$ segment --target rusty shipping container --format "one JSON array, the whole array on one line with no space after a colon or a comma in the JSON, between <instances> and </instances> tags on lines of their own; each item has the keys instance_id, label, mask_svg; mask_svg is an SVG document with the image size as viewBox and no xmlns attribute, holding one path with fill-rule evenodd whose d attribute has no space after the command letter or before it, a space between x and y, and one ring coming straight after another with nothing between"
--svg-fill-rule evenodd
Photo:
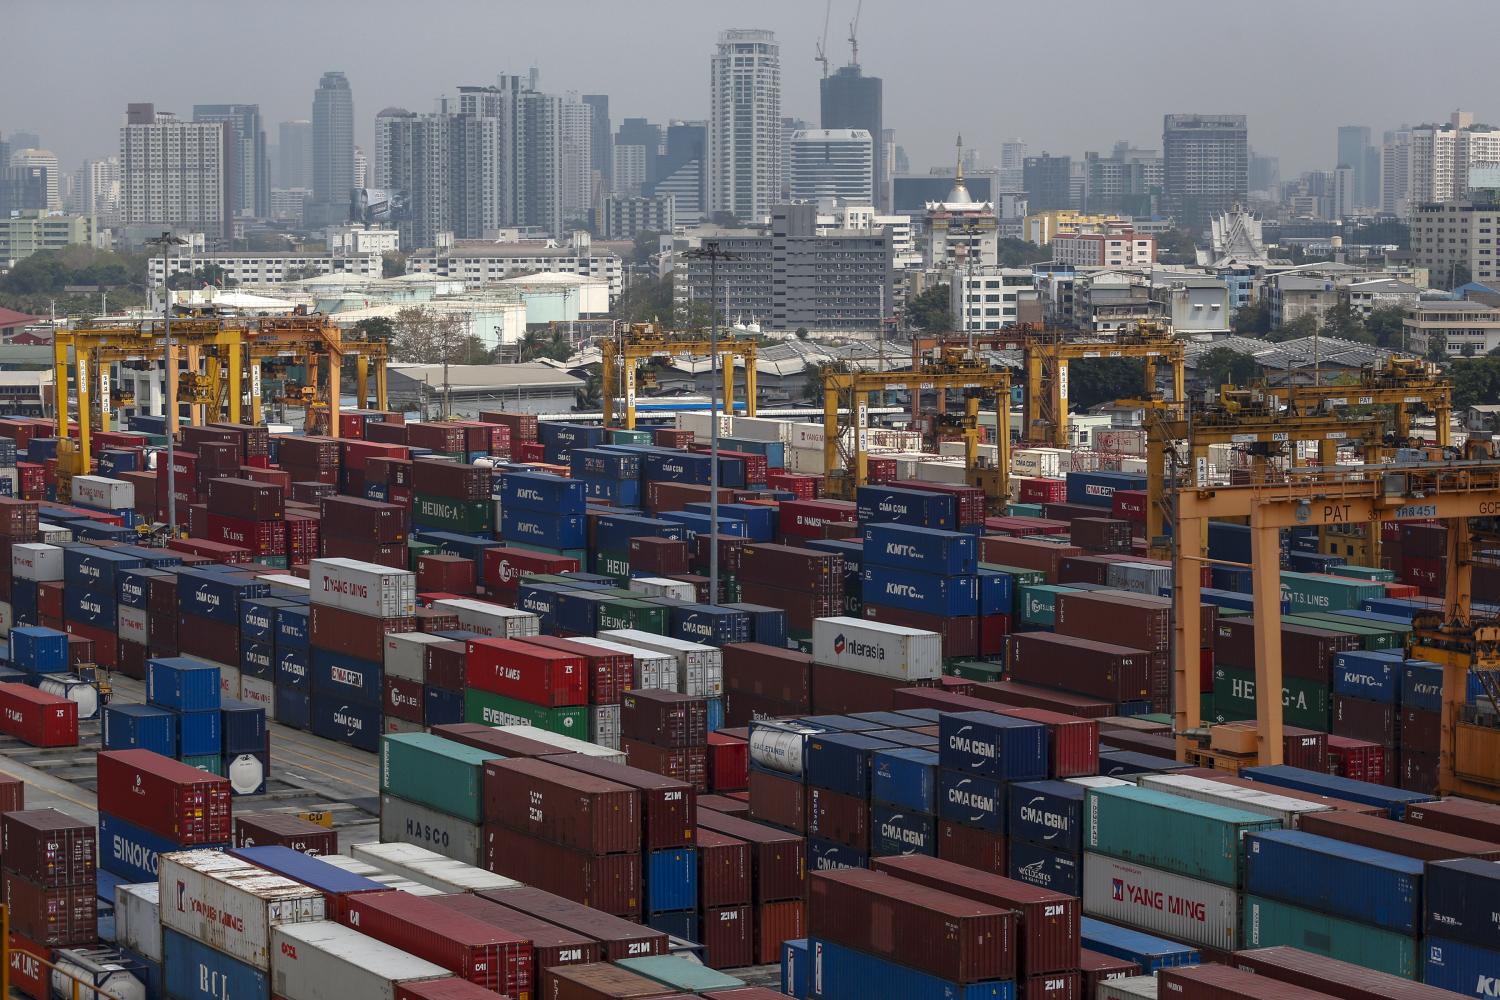
<instances>
[{"instance_id":1,"label":"rusty shipping container","mask_svg":"<svg viewBox=\"0 0 1500 1000\"><path fill-rule=\"evenodd\" d=\"M642 911L641 854L588 855L492 822L483 827L484 865L488 870L533 884L539 888L616 916L638 918Z\"/></svg>"},{"instance_id":2,"label":"rusty shipping container","mask_svg":"<svg viewBox=\"0 0 1500 1000\"><path fill-rule=\"evenodd\" d=\"M1009 656L1009 674L1017 681L1051 687L1117 702L1149 698L1151 693L1148 654L1143 651L1113 644L1040 632L1014 634L1011 638Z\"/></svg>"},{"instance_id":3,"label":"rusty shipping container","mask_svg":"<svg viewBox=\"0 0 1500 1000\"><path fill-rule=\"evenodd\" d=\"M617 961L624 958L668 954L668 936L664 933L603 912L535 887L522 886L500 890L482 890L475 894L480 897L586 936L600 943L604 961Z\"/></svg>"},{"instance_id":4,"label":"rusty shipping container","mask_svg":"<svg viewBox=\"0 0 1500 1000\"><path fill-rule=\"evenodd\" d=\"M311 644L314 648L330 650L375 663L383 662L386 635L417 631L416 617L379 617L363 614L326 604L313 603L309 609L309 631Z\"/></svg>"},{"instance_id":5,"label":"rusty shipping container","mask_svg":"<svg viewBox=\"0 0 1500 1000\"><path fill-rule=\"evenodd\" d=\"M1279 946L1235 952L1229 962L1232 966L1260 977L1345 1000L1452 1000L1454 993L1390 974L1287 946Z\"/></svg>"},{"instance_id":6,"label":"rusty shipping container","mask_svg":"<svg viewBox=\"0 0 1500 1000\"><path fill-rule=\"evenodd\" d=\"M600 963L591 965L576 965L544 970L539 979L538 1000L640 1000L673 996L675 991L660 983L614 965Z\"/></svg>"},{"instance_id":7,"label":"rusty shipping container","mask_svg":"<svg viewBox=\"0 0 1500 1000\"><path fill-rule=\"evenodd\" d=\"M806 901L799 899L760 903L754 906L755 964L766 964L780 961L783 942L806 937L808 929Z\"/></svg>"},{"instance_id":8,"label":"rusty shipping container","mask_svg":"<svg viewBox=\"0 0 1500 1000\"><path fill-rule=\"evenodd\" d=\"M533 978L543 969L572 964L581 964L601 961L603 953L599 942L593 938L510 908L472 893L453 893L425 897L434 903L522 936L531 943Z\"/></svg>"},{"instance_id":9,"label":"rusty shipping container","mask_svg":"<svg viewBox=\"0 0 1500 1000\"><path fill-rule=\"evenodd\" d=\"M742 840L701 827L696 831L699 905L703 909L747 905L752 899L751 884L752 855L750 845Z\"/></svg>"},{"instance_id":10,"label":"rusty shipping container","mask_svg":"<svg viewBox=\"0 0 1500 1000\"><path fill-rule=\"evenodd\" d=\"M96 832L93 826L81 823L53 808L6 812L0 818L0 856L6 869L46 889L78 885L93 885L96 872Z\"/></svg>"},{"instance_id":11,"label":"rusty shipping container","mask_svg":"<svg viewBox=\"0 0 1500 1000\"><path fill-rule=\"evenodd\" d=\"M643 849L655 850L692 845L694 831L697 824L696 791L690 784L661 774L578 754L560 755L551 763L636 789L641 793L641 810L643 818Z\"/></svg>"},{"instance_id":12,"label":"rusty shipping container","mask_svg":"<svg viewBox=\"0 0 1500 1000\"><path fill-rule=\"evenodd\" d=\"M1300 821L1300 829L1305 832L1425 861L1432 861L1471 857L1494 861L1500 860L1500 845L1380 817L1336 812L1306 814Z\"/></svg>"},{"instance_id":13,"label":"rusty shipping container","mask_svg":"<svg viewBox=\"0 0 1500 1000\"><path fill-rule=\"evenodd\" d=\"M1328 1000L1328 994L1285 983L1260 977L1244 970L1223 965L1207 964L1194 966L1165 968L1158 971L1158 988L1163 995L1179 1000L1266 1000L1271 997L1281 1000Z\"/></svg>"},{"instance_id":14,"label":"rusty shipping container","mask_svg":"<svg viewBox=\"0 0 1500 1000\"><path fill-rule=\"evenodd\" d=\"M486 822L498 823L567 848L591 854L605 854L640 851L640 792L620 784L560 767L543 759L487 760L483 772L484 815Z\"/></svg>"},{"instance_id":15,"label":"rusty shipping container","mask_svg":"<svg viewBox=\"0 0 1500 1000\"><path fill-rule=\"evenodd\" d=\"M786 900L801 900L804 896L806 872L805 840L801 836L756 823L717 813L700 807L697 811L697 824L706 829L742 840L750 845L752 865L751 872L753 897L759 903Z\"/></svg>"},{"instance_id":16,"label":"rusty shipping container","mask_svg":"<svg viewBox=\"0 0 1500 1000\"><path fill-rule=\"evenodd\" d=\"M706 745L707 731L707 703L704 698L659 690L636 690L626 692L621 699L621 735L667 749L695 748Z\"/></svg>"}]
</instances>

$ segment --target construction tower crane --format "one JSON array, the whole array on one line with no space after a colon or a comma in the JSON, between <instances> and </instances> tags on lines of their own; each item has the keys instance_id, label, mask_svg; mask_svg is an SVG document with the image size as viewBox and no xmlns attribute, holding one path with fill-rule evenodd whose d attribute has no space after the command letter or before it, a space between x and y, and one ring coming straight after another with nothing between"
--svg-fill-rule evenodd
<instances>
[{"instance_id":1,"label":"construction tower crane","mask_svg":"<svg viewBox=\"0 0 1500 1000\"><path fill-rule=\"evenodd\" d=\"M831 6L832 0L827 0L825 8L825 21L821 39L816 44L816 50L815 61L820 63L822 67L822 75L825 79L829 74L829 61L826 50L829 22L831 14Z\"/></svg>"},{"instance_id":2,"label":"construction tower crane","mask_svg":"<svg viewBox=\"0 0 1500 1000\"><path fill-rule=\"evenodd\" d=\"M862 8L862 0L858 0L855 16L850 23L848 40L851 46L851 66L859 67L857 30ZM879 142L879 136L875 140Z\"/></svg>"}]
</instances>

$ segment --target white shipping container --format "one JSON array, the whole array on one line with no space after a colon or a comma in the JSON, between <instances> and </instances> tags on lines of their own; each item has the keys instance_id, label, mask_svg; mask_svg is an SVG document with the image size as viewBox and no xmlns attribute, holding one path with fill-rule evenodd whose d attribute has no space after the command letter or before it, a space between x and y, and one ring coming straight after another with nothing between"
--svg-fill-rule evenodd
<instances>
[{"instance_id":1,"label":"white shipping container","mask_svg":"<svg viewBox=\"0 0 1500 1000\"><path fill-rule=\"evenodd\" d=\"M1148 464L1146 458L1128 457L1124 457L1120 462L1120 471L1127 474L1145 476L1147 473Z\"/></svg>"},{"instance_id":2,"label":"white shipping container","mask_svg":"<svg viewBox=\"0 0 1500 1000\"><path fill-rule=\"evenodd\" d=\"M371 865L364 861L344 855L325 855L318 858L343 870L374 881L390 889L421 896L441 895L441 891Z\"/></svg>"},{"instance_id":3,"label":"white shipping container","mask_svg":"<svg viewBox=\"0 0 1500 1000\"><path fill-rule=\"evenodd\" d=\"M1330 811L1330 807L1314 802L1291 798L1256 789L1244 788L1194 776L1144 774L1137 777L1140 786L1200 801L1218 804L1278 819L1287 829L1299 827L1302 815Z\"/></svg>"},{"instance_id":4,"label":"white shipping container","mask_svg":"<svg viewBox=\"0 0 1500 1000\"><path fill-rule=\"evenodd\" d=\"M667 597L692 602L696 601L696 593L693 584L659 577L634 577L627 582L630 591L653 597Z\"/></svg>"},{"instance_id":5,"label":"white shipping container","mask_svg":"<svg viewBox=\"0 0 1500 1000\"><path fill-rule=\"evenodd\" d=\"M117 634L123 640L142 646L149 646L149 612L145 609L120 605L117 610Z\"/></svg>"},{"instance_id":6,"label":"white shipping container","mask_svg":"<svg viewBox=\"0 0 1500 1000\"><path fill-rule=\"evenodd\" d=\"M258 969L270 970L270 927L325 919L325 899L323 893L218 851L198 850L161 855L158 861L159 885L164 886L174 904L161 908L162 924Z\"/></svg>"},{"instance_id":7,"label":"white shipping container","mask_svg":"<svg viewBox=\"0 0 1500 1000\"><path fill-rule=\"evenodd\" d=\"M637 630L623 629L602 631L601 637L616 641L635 647L672 656L677 662L677 692L688 695L707 697L720 697L723 693L722 651L716 647L658 635Z\"/></svg>"},{"instance_id":8,"label":"white shipping container","mask_svg":"<svg viewBox=\"0 0 1500 1000\"><path fill-rule=\"evenodd\" d=\"M1099 985L1097 997L1088 1000L1159 1000L1157 977L1148 975L1127 977L1105 981Z\"/></svg>"},{"instance_id":9,"label":"white shipping container","mask_svg":"<svg viewBox=\"0 0 1500 1000\"><path fill-rule=\"evenodd\" d=\"M786 471L802 474L821 475L826 471L824 467L825 457L821 446L816 448L806 447L787 448L784 453L784 459Z\"/></svg>"},{"instance_id":10,"label":"white shipping container","mask_svg":"<svg viewBox=\"0 0 1500 1000\"><path fill-rule=\"evenodd\" d=\"M221 698L241 699L241 670L236 666L225 664L219 664L220 670Z\"/></svg>"},{"instance_id":11,"label":"white shipping container","mask_svg":"<svg viewBox=\"0 0 1500 1000\"><path fill-rule=\"evenodd\" d=\"M1061 451L1055 449L1017 449L1012 454L1012 473L1027 477L1040 477L1055 478L1060 477L1064 468L1060 460Z\"/></svg>"},{"instance_id":12,"label":"white shipping container","mask_svg":"<svg viewBox=\"0 0 1500 1000\"><path fill-rule=\"evenodd\" d=\"M1085 914L1203 947L1232 952L1237 947L1238 895L1228 887L1114 859L1087 851L1083 856L1083 909Z\"/></svg>"},{"instance_id":13,"label":"white shipping container","mask_svg":"<svg viewBox=\"0 0 1500 1000\"><path fill-rule=\"evenodd\" d=\"M12 546L11 569L14 578L42 582L54 582L63 580L63 550L55 545L39 543L25 543Z\"/></svg>"},{"instance_id":14,"label":"white shipping container","mask_svg":"<svg viewBox=\"0 0 1500 1000\"><path fill-rule=\"evenodd\" d=\"M608 640L592 637L580 637L574 641L612 652L633 655L635 670L632 687L639 689L664 690L680 693L677 686L677 662L676 657Z\"/></svg>"},{"instance_id":15,"label":"white shipping container","mask_svg":"<svg viewBox=\"0 0 1500 1000\"><path fill-rule=\"evenodd\" d=\"M824 425L820 423L799 422L790 424L787 442L792 450L816 450L821 454L826 442L826 433Z\"/></svg>"},{"instance_id":16,"label":"white shipping container","mask_svg":"<svg viewBox=\"0 0 1500 1000\"><path fill-rule=\"evenodd\" d=\"M833 617L813 620L813 659L817 663L900 680L922 680L939 678L942 674L942 639L938 633L846 617Z\"/></svg>"},{"instance_id":17,"label":"white shipping container","mask_svg":"<svg viewBox=\"0 0 1500 1000\"><path fill-rule=\"evenodd\" d=\"M420 723L398 718L388 715L382 716L381 731L388 734L421 733L425 731L426 727Z\"/></svg>"},{"instance_id":18,"label":"white shipping container","mask_svg":"<svg viewBox=\"0 0 1500 1000\"><path fill-rule=\"evenodd\" d=\"M483 834L479 826L395 796L381 794L380 837L382 841L414 844L434 850L449 858L471 865L481 865L483 860Z\"/></svg>"},{"instance_id":19,"label":"white shipping container","mask_svg":"<svg viewBox=\"0 0 1500 1000\"><path fill-rule=\"evenodd\" d=\"M757 721L750 729L748 744L749 760L773 771L798 776L803 774L806 736L817 735L821 729L792 722Z\"/></svg>"},{"instance_id":20,"label":"white shipping container","mask_svg":"<svg viewBox=\"0 0 1500 1000\"><path fill-rule=\"evenodd\" d=\"M734 437L746 440L787 443L791 435L792 422L783 420L742 416L736 416L733 421Z\"/></svg>"},{"instance_id":21,"label":"white shipping container","mask_svg":"<svg viewBox=\"0 0 1500 1000\"><path fill-rule=\"evenodd\" d=\"M620 751L595 745L579 739L550 731L524 726L504 726L496 728L501 732L509 733L554 746L566 751L579 753L620 764L627 764L626 756Z\"/></svg>"},{"instance_id":22,"label":"white shipping container","mask_svg":"<svg viewBox=\"0 0 1500 1000\"><path fill-rule=\"evenodd\" d=\"M944 484L967 485L967 472L962 462L954 462L931 460L916 463L916 477L919 481Z\"/></svg>"},{"instance_id":23,"label":"white shipping container","mask_svg":"<svg viewBox=\"0 0 1500 1000\"><path fill-rule=\"evenodd\" d=\"M269 584L283 586L310 592L310 584L309 580L287 574L268 574L260 576L261 580Z\"/></svg>"},{"instance_id":24,"label":"white shipping container","mask_svg":"<svg viewBox=\"0 0 1500 1000\"><path fill-rule=\"evenodd\" d=\"M58 525L45 522L40 522L38 526L38 535L41 543L57 545L73 541L74 535L71 529Z\"/></svg>"},{"instance_id":25,"label":"white shipping container","mask_svg":"<svg viewBox=\"0 0 1500 1000\"><path fill-rule=\"evenodd\" d=\"M309 564L309 594L313 603L325 604L358 613L383 618L409 616L415 614L416 578L412 572L346 558L313 559Z\"/></svg>"},{"instance_id":26,"label":"white shipping container","mask_svg":"<svg viewBox=\"0 0 1500 1000\"><path fill-rule=\"evenodd\" d=\"M616 750L621 748L621 706L617 704L611 705L589 705L589 741L598 746Z\"/></svg>"},{"instance_id":27,"label":"white shipping container","mask_svg":"<svg viewBox=\"0 0 1500 1000\"><path fill-rule=\"evenodd\" d=\"M405 843L365 843L351 846L351 856L389 872L448 893L516 888L520 882L446 856L424 847Z\"/></svg>"},{"instance_id":28,"label":"white shipping container","mask_svg":"<svg viewBox=\"0 0 1500 1000\"><path fill-rule=\"evenodd\" d=\"M487 636L509 638L520 638L540 635L539 617L531 613L483 601L467 598L448 598L435 601L434 606L455 613L462 628Z\"/></svg>"},{"instance_id":29,"label":"white shipping container","mask_svg":"<svg viewBox=\"0 0 1500 1000\"><path fill-rule=\"evenodd\" d=\"M1151 564L1130 562L1117 562L1108 565L1106 571L1106 585L1112 588L1153 596L1159 596L1165 591L1169 591L1172 585L1172 567Z\"/></svg>"},{"instance_id":30,"label":"white shipping container","mask_svg":"<svg viewBox=\"0 0 1500 1000\"><path fill-rule=\"evenodd\" d=\"M116 940L119 944L154 962L160 962L162 958L162 938L159 911L159 883L120 884L115 891L115 918Z\"/></svg>"},{"instance_id":31,"label":"white shipping container","mask_svg":"<svg viewBox=\"0 0 1500 1000\"><path fill-rule=\"evenodd\" d=\"M678 429L689 430L694 433L695 441L702 442L708 441L712 434L712 425L710 414L703 412L681 411L676 414L676 425ZM724 437L733 436L734 418L732 414L722 412L717 415L719 423L719 436Z\"/></svg>"},{"instance_id":32,"label":"white shipping container","mask_svg":"<svg viewBox=\"0 0 1500 1000\"><path fill-rule=\"evenodd\" d=\"M264 678L241 676L241 700L253 706L264 708L270 717L274 711L274 681Z\"/></svg>"},{"instance_id":33,"label":"white shipping container","mask_svg":"<svg viewBox=\"0 0 1500 1000\"><path fill-rule=\"evenodd\" d=\"M1085 787L1103 788L1124 786L1134 784L1133 782L1109 776L1095 775L1097 776L1082 776L1063 779L1068 782Z\"/></svg>"},{"instance_id":34,"label":"white shipping container","mask_svg":"<svg viewBox=\"0 0 1500 1000\"><path fill-rule=\"evenodd\" d=\"M114 511L134 507L135 501L134 485L130 482L101 476L81 475L72 478L72 499L75 504L93 509Z\"/></svg>"},{"instance_id":35,"label":"white shipping container","mask_svg":"<svg viewBox=\"0 0 1500 1000\"><path fill-rule=\"evenodd\" d=\"M404 633L393 633L385 635L383 663L385 674L392 677L421 683L425 682L425 646L446 641L443 637L417 632Z\"/></svg>"},{"instance_id":36,"label":"white shipping container","mask_svg":"<svg viewBox=\"0 0 1500 1000\"><path fill-rule=\"evenodd\" d=\"M272 970L272 993L295 1000L394 1000L399 983L452 977L452 972L332 921L324 921L275 927L271 938L276 960Z\"/></svg>"}]
</instances>

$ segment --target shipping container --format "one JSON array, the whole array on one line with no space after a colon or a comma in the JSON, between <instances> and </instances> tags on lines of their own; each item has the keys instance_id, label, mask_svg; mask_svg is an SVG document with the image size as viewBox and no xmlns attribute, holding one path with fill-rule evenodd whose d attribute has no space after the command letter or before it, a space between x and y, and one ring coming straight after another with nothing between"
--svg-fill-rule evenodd
<instances>
[{"instance_id":1,"label":"shipping container","mask_svg":"<svg viewBox=\"0 0 1500 1000\"><path fill-rule=\"evenodd\" d=\"M415 575L410 572L350 559L315 559L309 565L310 594L315 603L324 603L360 614L376 617L396 617L411 616L415 611Z\"/></svg>"},{"instance_id":2,"label":"shipping container","mask_svg":"<svg viewBox=\"0 0 1500 1000\"><path fill-rule=\"evenodd\" d=\"M1421 928L1422 862L1380 851L1290 829L1252 834L1246 838L1245 890L1249 892L1414 936Z\"/></svg>"},{"instance_id":3,"label":"shipping container","mask_svg":"<svg viewBox=\"0 0 1500 1000\"><path fill-rule=\"evenodd\" d=\"M1083 909L1089 916L1137 927L1198 946L1228 951L1238 944L1239 897L1235 888L1089 852L1083 854Z\"/></svg>"},{"instance_id":4,"label":"shipping container","mask_svg":"<svg viewBox=\"0 0 1500 1000\"><path fill-rule=\"evenodd\" d=\"M1230 960L1233 966L1261 977L1346 1000L1452 1000L1445 991L1404 978L1286 946L1237 951Z\"/></svg>"},{"instance_id":5,"label":"shipping container","mask_svg":"<svg viewBox=\"0 0 1500 1000\"><path fill-rule=\"evenodd\" d=\"M231 840L231 794L226 780L148 751L139 749L102 752L96 755L98 811L112 815L184 846L226 844Z\"/></svg>"},{"instance_id":6,"label":"shipping container","mask_svg":"<svg viewBox=\"0 0 1500 1000\"><path fill-rule=\"evenodd\" d=\"M1242 901L1242 944L1246 949L1285 945L1411 979L1421 974L1421 956L1416 938L1246 892Z\"/></svg>"},{"instance_id":7,"label":"shipping container","mask_svg":"<svg viewBox=\"0 0 1500 1000\"><path fill-rule=\"evenodd\" d=\"M656 980L650 979L614 965L594 964L590 965L572 965L544 971L539 979L538 996L547 1000L640 1000L644 998L673 996L674 992Z\"/></svg>"},{"instance_id":8,"label":"shipping container","mask_svg":"<svg viewBox=\"0 0 1500 1000\"><path fill-rule=\"evenodd\" d=\"M0 856L6 869L44 888L53 888L93 883L95 875L96 835L94 829L54 809L35 809L7 812L0 816Z\"/></svg>"},{"instance_id":9,"label":"shipping container","mask_svg":"<svg viewBox=\"0 0 1500 1000\"><path fill-rule=\"evenodd\" d=\"M1433 861L1466 857L1477 857L1492 861L1500 860L1500 845L1415 826L1380 817L1330 812L1306 818L1302 826L1305 831L1349 843L1420 860Z\"/></svg>"},{"instance_id":10,"label":"shipping container","mask_svg":"<svg viewBox=\"0 0 1500 1000\"><path fill-rule=\"evenodd\" d=\"M1012 634L1010 645L1010 675L1014 680L1067 690L1116 702L1151 698L1148 654L1142 651L1108 643L1038 632Z\"/></svg>"},{"instance_id":11,"label":"shipping container","mask_svg":"<svg viewBox=\"0 0 1500 1000\"><path fill-rule=\"evenodd\" d=\"M943 713L939 723L940 757L945 769L1010 781L1046 778L1048 772L1048 734L1046 728L1037 723L989 712Z\"/></svg>"},{"instance_id":12,"label":"shipping container","mask_svg":"<svg viewBox=\"0 0 1500 1000\"><path fill-rule=\"evenodd\" d=\"M875 623L847 617L831 617L815 620L813 632L813 658L817 663L904 681L935 679L941 675L941 637L935 633Z\"/></svg>"},{"instance_id":13,"label":"shipping container","mask_svg":"<svg viewBox=\"0 0 1500 1000\"><path fill-rule=\"evenodd\" d=\"M172 929L163 927L160 932L159 958L166 995L184 1000L226 1000L231 997L259 1000L271 1000L270 972L238 960Z\"/></svg>"},{"instance_id":14,"label":"shipping container","mask_svg":"<svg viewBox=\"0 0 1500 1000\"><path fill-rule=\"evenodd\" d=\"M640 795L635 789L542 760L524 759L516 760L489 760L483 766L483 799L485 819L569 848L593 854L639 851L640 847Z\"/></svg>"},{"instance_id":15,"label":"shipping container","mask_svg":"<svg viewBox=\"0 0 1500 1000\"><path fill-rule=\"evenodd\" d=\"M602 953L599 942L593 938L510 908L472 893L459 893L429 897L431 902L490 924L521 935L530 942L532 949L533 984L542 969L601 961Z\"/></svg>"},{"instance_id":16,"label":"shipping container","mask_svg":"<svg viewBox=\"0 0 1500 1000\"><path fill-rule=\"evenodd\" d=\"M382 795L380 809L380 835L382 840L403 842L422 846L468 865L482 867L484 859L482 827L420 804L389 795Z\"/></svg>"},{"instance_id":17,"label":"shipping container","mask_svg":"<svg viewBox=\"0 0 1500 1000\"><path fill-rule=\"evenodd\" d=\"M1280 1000L1326 1000L1326 994L1283 983L1268 981L1243 970L1221 965L1206 964L1201 966L1167 968L1158 975L1160 995L1188 1000L1258 1000L1273 995Z\"/></svg>"},{"instance_id":18,"label":"shipping container","mask_svg":"<svg viewBox=\"0 0 1500 1000\"><path fill-rule=\"evenodd\" d=\"M512 889L477 892L479 897L545 920L560 927L580 933L601 943L604 961L615 961L625 958L668 953L668 940L665 934L534 887L524 886Z\"/></svg>"},{"instance_id":19,"label":"shipping container","mask_svg":"<svg viewBox=\"0 0 1500 1000\"><path fill-rule=\"evenodd\" d=\"M42 747L78 746L78 704L68 699L17 683L0 683L0 731L33 746Z\"/></svg>"},{"instance_id":20,"label":"shipping container","mask_svg":"<svg viewBox=\"0 0 1500 1000\"><path fill-rule=\"evenodd\" d=\"M1007 981L992 981L963 985L945 980L902 964L857 951L817 936L809 941L809 975L810 995L825 1000L1013 1000L1016 996L1015 983Z\"/></svg>"},{"instance_id":21,"label":"shipping container","mask_svg":"<svg viewBox=\"0 0 1500 1000\"><path fill-rule=\"evenodd\" d=\"M272 948L277 957L273 975L273 989L277 995L298 1000L343 1000L354 995L366 1000L395 1000L398 984L411 981L451 978L447 969L331 921L276 926L272 932Z\"/></svg>"},{"instance_id":22,"label":"shipping container","mask_svg":"<svg viewBox=\"0 0 1500 1000\"><path fill-rule=\"evenodd\" d=\"M642 881L640 854L588 855L490 822L484 827L485 850L483 867L503 875L528 881L540 888L614 915L635 918L642 913Z\"/></svg>"},{"instance_id":23,"label":"shipping container","mask_svg":"<svg viewBox=\"0 0 1500 1000\"><path fill-rule=\"evenodd\" d=\"M1204 879L1232 887L1238 884L1242 857L1241 840L1246 833L1281 828L1278 821L1243 810L1203 803L1144 788L1089 788L1085 804L1085 849L1119 859L1157 868L1193 879ZM1174 836L1161 837L1161 829L1172 828Z\"/></svg>"},{"instance_id":24,"label":"shipping container","mask_svg":"<svg viewBox=\"0 0 1500 1000\"><path fill-rule=\"evenodd\" d=\"M381 741L380 777L381 791L435 808L471 823L479 823L483 817L482 777L484 765L491 755L484 751L425 733L386 735Z\"/></svg>"}]
</instances>

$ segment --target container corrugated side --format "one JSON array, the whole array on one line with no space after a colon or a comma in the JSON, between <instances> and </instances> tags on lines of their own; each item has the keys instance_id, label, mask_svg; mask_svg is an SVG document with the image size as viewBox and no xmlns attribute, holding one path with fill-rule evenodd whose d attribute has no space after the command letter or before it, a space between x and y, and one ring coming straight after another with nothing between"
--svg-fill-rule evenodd
<instances>
[{"instance_id":1,"label":"container corrugated side","mask_svg":"<svg viewBox=\"0 0 1500 1000\"><path fill-rule=\"evenodd\" d=\"M1418 935L1422 926L1422 861L1296 831L1284 830L1252 834L1246 837L1245 891L1409 935Z\"/></svg>"},{"instance_id":2,"label":"container corrugated side","mask_svg":"<svg viewBox=\"0 0 1500 1000\"><path fill-rule=\"evenodd\" d=\"M163 929L162 934L162 965L165 995L183 1000L270 1000L270 978L267 971L237 960L202 943L170 929Z\"/></svg>"},{"instance_id":3,"label":"container corrugated side","mask_svg":"<svg viewBox=\"0 0 1500 1000\"><path fill-rule=\"evenodd\" d=\"M309 565L309 593L313 602L328 604L358 613L380 617L408 617L415 613L416 582L414 573L377 564L344 558L313 559Z\"/></svg>"},{"instance_id":4,"label":"container corrugated side","mask_svg":"<svg viewBox=\"0 0 1500 1000\"><path fill-rule=\"evenodd\" d=\"M818 663L899 680L925 680L940 678L942 671L942 638L938 633L844 617L814 619L813 636L813 657Z\"/></svg>"},{"instance_id":5,"label":"container corrugated side","mask_svg":"<svg viewBox=\"0 0 1500 1000\"><path fill-rule=\"evenodd\" d=\"M272 988L276 995L297 1000L395 1000L396 984L409 981L447 978L451 975L446 969L330 921L320 921L273 927L271 941L276 960L272 967Z\"/></svg>"},{"instance_id":6,"label":"container corrugated side","mask_svg":"<svg viewBox=\"0 0 1500 1000\"><path fill-rule=\"evenodd\" d=\"M1266 978L1350 1000L1453 1000L1450 993L1408 979L1286 946L1237 951L1230 962L1233 966Z\"/></svg>"},{"instance_id":7,"label":"container corrugated side","mask_svg":"<svg viewBox=\"0 0 1500 1000\"><path fill-rule=\"evenodd\" d=\"M228 855L210 851L192 851L160 856L158 864L159 880L175 903L161 909L162 924L259 969L270 968L269 930L274 925L319 921L325 918L325 899L322 893Z\"/></svg>"},{"instance_id":8,"label":"container corrugated side","mask_svg":"<svg viewBox=\"0 0 1500 1000\"><path fill-rule=\"evenodd\" d=\"M1192 775L1165 775L1145 774L1136 779L1140 787L1150 788L1198 801L1210 802L1278 819L1288 828L1295 828L1304 814L1329 811L1331 807L1307 801L1230 785L1221 782Z\"/></svg>"},{"instance_id":9,"label":"container corrugated side","mask_svg":"<svg viewBox=\"0 0 1500 1000\"><path fill-rule=\"evenodd\" d=\"M1245 833L1281 828L1280 822L1251 812L1196 802L1148 788L1089 788L1085 802L1084 849L1182 875L1190 879L1207 879L1230 887L1238 884L1242 858L1241 839Z\"/></svg>"},{"instance_id":10,"label":"container corrugated side","mask_svg":"<svg viewBox=\"0 0 1500 1000\"><path fill-rule=\"evenodd\" d=\"M478 867L483 861L483 840L481 827L419 804L389 795L381 795L380 834L382 840L419 844L453 859Z\"/></svg>"},{"instance_id":11,"label":"container corrugated side","mask_svg":"<svg viewBox=\"0 0 1500 1000\"><path fill-rule=\"evenodd\" d=\"M121 884L115 891L115 926L117 943L152 961L162 961L162 932L159 913L159 883Z\"/></svg>"},{"instance_id":12,"label":"container corrugated side","mask_svg":"<svg viewBox=\"0 0 1500 1000\"><path fill-rule=\"evenodd\" d=\"M1245 948L1285 945L1407 978L1417 978L1421 969L1421 956L1416 938L1246 893L1243 899L1242 940Z\"/></svg>"},{"instance_id":13,"label":"container corrugated side","mask_svg":"<svg viewBox=\"0 0 1500 1000\"><path fill-rule=\"evenodd\" d=\"M1085 914L1224 952L1236 948L1239 902L1238 893L1225 886L1086 852L1083 856L1083 906Z\"/></svg>"},{"instance_id":14,"label":"container corrugated side","mask_svg":"<svg viewBox=\"0 0 1500 1000\"><path fill-rule=\"evenodd\" d=\"M1015 1000L1014 981L992 981L962 986L896 963L865 954L821 938L810 938L809 943L810 995L825 1000L870 1000L874 998L900 998L904 1000Z\"/></svg>"},{"instance_id":15,"label":"container corrugated side","mask_svg":"<svg viewBox=\"0 0 1500 1000\"><path fill-rule=\"evenodd\" d=\"M482 821L482 778L484 761L493 758L493 754L426 733L409 733L382 736L380 751L380 786L384 792L426 805L475 824Z\"/></svg>"}]
</instances>

